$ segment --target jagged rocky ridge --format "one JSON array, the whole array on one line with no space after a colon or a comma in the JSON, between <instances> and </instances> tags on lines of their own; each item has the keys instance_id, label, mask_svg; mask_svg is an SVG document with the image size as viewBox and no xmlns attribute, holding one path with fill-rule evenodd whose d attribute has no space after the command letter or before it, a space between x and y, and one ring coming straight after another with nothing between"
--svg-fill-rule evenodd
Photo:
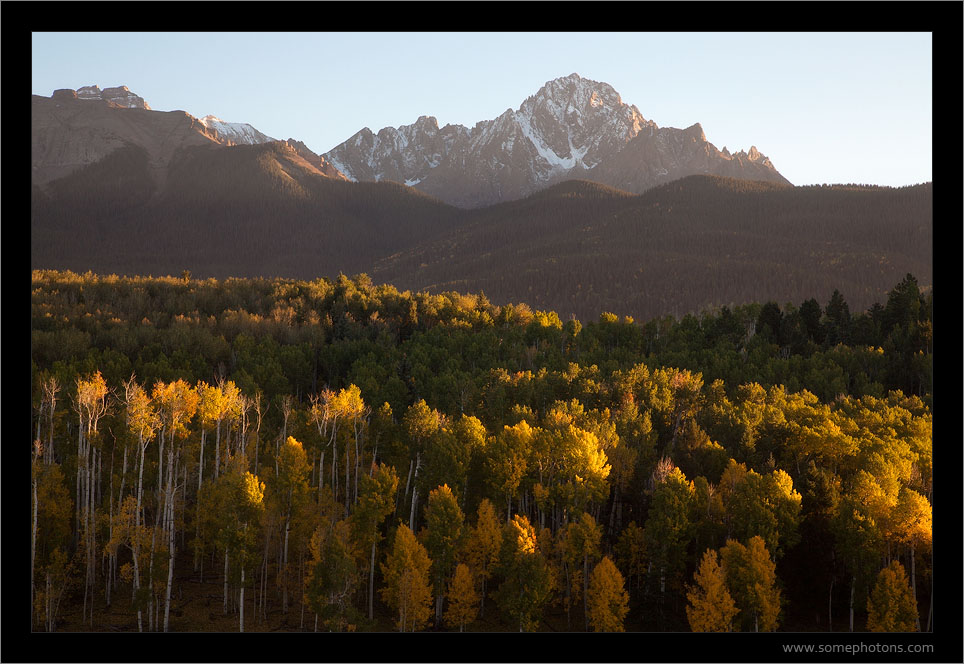
<instances>
[{"instance_id":1,"label":"jagged rocky ridge","mask_svg":"<svg viewBox=\"0 0 964 664\"><path fill-rule=\"evenodd\" d=\"M637 193L688 175L707 174L790 184L755 147L732 154L708 142L699 123L685 129L663 128L644 118L636 106L625 103L610 85L573 74L547 82L537 93L524 101L517 110L508 109L496 119L483 121L470 128L451 124L439 128L436 118L424 115L411 125L384 128L375 133L366 127L324 155L332 165L354 181L391 180L404 183L457 206L473 208L521 198L565 179L586 179Z\"/></svg>"},{"instance_id":2,"label":"jagged rocky ridge","mask_svg":"<svg viewBox=\"0 0 964 664\"><path fill-rule=\"evenodd\" d=\"M183 111L153 111L143 98L133 93L125 86L101 89L96 86L85 86L77 90L67 89L56 90L50 98L33 95L31 116L32 156L32 183L43 187L80 169L97 163L123 148L138 147L146 151L152 178L159 191L167 179L167 169L174 155L183 148L209 146L261 145L278 141L246 123L226 122L213 115L197 118ZM323 157L314 153L298 140L290 139L284 142L322 175L342 180L347 179Z\"/></svg>"}]
</instances>

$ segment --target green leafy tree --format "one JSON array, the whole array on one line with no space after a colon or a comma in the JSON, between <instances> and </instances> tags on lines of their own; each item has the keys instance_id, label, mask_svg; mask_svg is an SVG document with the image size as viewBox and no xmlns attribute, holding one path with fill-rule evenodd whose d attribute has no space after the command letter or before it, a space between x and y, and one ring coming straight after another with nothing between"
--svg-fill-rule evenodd
<instances>
[{"instance_id":1,"label":"green leafy tree","mask_svg":"<svg viewBox=\"0 0 964 664\"><path fill-rule=\"evenodd\" d=\"M525 516L515 515L504 528L498 568L499 574L503 580L496 593L496 599L506 619L519 626L519 631L533 631L538 625L552 589L550 572L543 554L538 548L536 532Z\"/></svg>"},{"instance_id":2,"label":"green leafy tree","mask_svg":"<svg viewBox=\"0 0 964 664\"><path fill-rule=\"evenodd\" d=\"M455 497L447 484L430 491L425 514L426 525L421 534L429 556L432 561L432 573L436 603L435 616L436 626L441 622L443 606L444 586L452 573L463 534L464 516Z\"/></svg>"},{"instance_id":3,"label":"green leafy tree","mask_svg":"<svg viewBox=\"0 0 964 664\"><path fill-rule=\"evenodd\" d=\"M778 626L781 607L781 591L777 585L776 568L762 538L754 535L745 546L737 540L728 540L721 551L722 562L728 587L740 612L744 631L775 631Z\"/></svg>"},{"instance_id":4,"label":"green leafy tree","mask_svg":"<svg viewBox=\"0 0 964 664\"><path fill-rule=\"evenodd\" d=\"M282 534L282 549L279 564L279 574L282 590L282 611L286 614L288 607L288 593L290 585L289 541L293 528L293 524L310 505L309 475L311 470L306 454L301 443L290 435L278 452L276 475L269 476L268 489L268 503L279 518Z\"/></svg>"},{"instance_id":5,"label":"green leafy tree","mask_svg":"<svg viewBox=\"0 0 964 664\"><path fill-rule=\"evenodd\" d=\"M352 528L355 540L359 543L361 551L370 551L368 563L369 580L368 597L369 620L373 619L374 601L373 603L376 548L381 537L379 531L383 523L393 509L394 498L397 491L399 480L394 467L382 463L372 469L371 475L362 475L358 503L351 517Z\"/></svg>"},{"instance_id":6,"label":"green leafy tree","mask_svg":"<svg viewBox=\"0 0 964 664\"><path fill-rule=\"evenodd\" d=\"M578 520L569 524L567 542L570 559L576 561L582 569L585 628L589 631L590 614L588 606L588 586L590 578L590 567L601 555L600 547L602 534L602 528L590 514L583 512Z\"/></svg>"},{"instance_id":7,"label":"green leafy tree","mask_svg":"<svg viewBox=\"0 0 964 664\"><path fill-rule=\"evenodd\" d=\"M419 630L427 626L431 616L432 590L430 580L431 561L425 548L406 525L400 523L396 530L394 545L385 562L381 567L385 584L381 591L382 598L397 615L396 625L400 632Z\"/></svg>"},{"instance_id":8,"label":"green leafy tree","mask_svg":"<svg viewBox=\"0 0 964 664\"><path fill-rule=\"evenodd\" d=\"M646 550L658 576L661 607L668 581L673 585L685 567L686 552L693 533L693 525L691 518L695 496L695 487L678 468L673 467L655 487L649 512L644 528Z\"/></svg>"},{"instance_id":9,"label":"green leafy tree","mask_svg":"<svg viewBox=\"0 0 964 664\"><path fill-rule=\"evenodd\" d=\"M497 495L502 495L506 502L506 520L510 521L512 500L518 489L525 473L530 449L532 444L534 431L524 419L511 427L506 425L500 433L494 437L490 438L486 446L486 459L487 477L491 487Z\"/></svg>"},{"instance_id":10,"label":"green leafy tree","mask_svg":"<svg viewBox=\"0 0 964 664\"><path fill-rule=\"evenodd\" d=\"M331 632L353 631L358 613L351 604L352 596L358 580L358 572L350 535L350 528L347 521L339 520L329 525L323 524L316 530L311 543L312 559L305 593L309 606Z\"/></svg>"}]
</instances>

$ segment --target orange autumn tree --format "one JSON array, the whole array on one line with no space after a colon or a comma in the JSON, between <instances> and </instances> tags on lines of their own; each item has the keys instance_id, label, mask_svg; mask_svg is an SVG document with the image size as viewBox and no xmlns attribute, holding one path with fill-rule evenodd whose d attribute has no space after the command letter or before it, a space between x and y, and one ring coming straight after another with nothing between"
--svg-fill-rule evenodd
<instances>
[{"instance_id":1,"label":"orange autumn tree","mask_svg":"<svg viewBox=\"0 0 964 664\"><path fill-rule=\"evenodd\" d=\"M714 550L707 550L704 554L700 565L694 576L695 583L687 593L688 604L686 608L687 619L693 632L732 632L732 620L740 612L726 585L724 570L720 564L718 552Z\"/></svg>"},{"instance_id":2,"label":"orange autumn tree","mask_svg":"<svg viewBox=\"0 0 964 664\"><path fill-rule=\"evenodd\" d=\"M628 609L629 596L625 589L624 578L610 558L606 556L594 567L588 586L588 620L593 630L597 632L625 632L624 622Z\"/></svg>"},{"instance_id":3,"label":"orange autumn tree","mask_svg":"<svg viewBox=\"0 0 964 664\"><path fill-rule=\"evenodd\" d=\"M474 588L472 574L467 565L460 562L456 567L454 576L451 581L448 592L448 607L445 612L444 619L445 625L453 629L457 626L460 632L464 631L465 625L474 621L479 612L479 596Z\"/></svg>"}]
</instances>

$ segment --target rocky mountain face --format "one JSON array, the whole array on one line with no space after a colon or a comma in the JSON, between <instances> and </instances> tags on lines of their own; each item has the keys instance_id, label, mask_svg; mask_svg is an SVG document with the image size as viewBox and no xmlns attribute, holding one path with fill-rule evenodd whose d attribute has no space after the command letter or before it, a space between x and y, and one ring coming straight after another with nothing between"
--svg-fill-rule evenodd
<instances>
[{"instance_id":1,"label":"rocky mountain face","mask_svg":"<svg viewBox=\"0 0 964 664\"><path fill-rule=\"evenodd\" d=\"M260 145L278 141L247 123L226 122L211 114L199 119L183 111L153 111L143 98L133 93L125 86L101 89L96 86L56 90L50 98L34 95L32 99L32 184L43 187L81 169L98 163L122 148L136 147L144 150L155 190L159 191L166 181L171 160L180 149L202 146ZM312 152L301 142L290 140L287 145L310 165L313 172L340 180L347 179L324 158Z\"/></svg>"},{"instance_id":2,"label":"rocky mountain face","mask_svg":"<svg viewBox=\"0 0 964 664\"><path fill-rule=\"evenodd\" d=\"M707 174L790 184L756 148L732 154L709 143L698 124L686 129L660 128L652 120L646 120L635 106L625 103L611 86L573 74L548 82L516 110L509 109L495 119L483 121L470 128L451 124L439 129L436 118L423 116L412 125L382 128L376 135L367 127L324 155L338 169L353 181L392 180L412 186L459 207L474 208L520 198L565 179L587 179L637 193L688 175Z\"/></svg>"},{"instance_id":3,"label":"rocky mountain face","mask_svg":"<svg viewBox=\"0 0 964 664\"><path fill-rule=\"evenodd\" d=\"M136 94L125 97L132 106L123 106L114 101L121 97L105 98L103 92L98 93L94 85L80 90L58 90L50 97L33 95L31 111L31 183L42 187L87 166L97 163L121 148L136 146L145 149L154 178L159 184L163 181L166 167L177 150L184 147L223 144L218 135L192 116L182 111L161 112L152 110ZM107 90L128 90L124 88L110 88ZM138 106L134 98L141 100Z\"/></svg>"},{"instance_id":4,"label":"rocky mountain face","mask_svg":"<svg viewBox=\"0 0 964 664\"><path fill-rule=\"evenodd\" d=\"M112 87L106 88L102 90L96 85L80 87L76 92L76 98L85 101L95 100L108 102L124 108L139 108L147 110L151 110L149 106L143 98L131 92L126 86ZM69 90L63 91L56 91L55 94L59 92L72 92Z\"/></svg>"}]
</instances>

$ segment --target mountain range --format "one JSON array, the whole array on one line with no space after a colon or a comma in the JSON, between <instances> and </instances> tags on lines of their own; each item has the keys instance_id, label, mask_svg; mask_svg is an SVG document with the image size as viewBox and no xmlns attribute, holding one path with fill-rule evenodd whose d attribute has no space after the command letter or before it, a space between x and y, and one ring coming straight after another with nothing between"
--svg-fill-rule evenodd
<instances>
[{"instance_id":1,"label":"mountain range","mask_svg":"<svg viewBox=\"0 0 964 664\"><path fill-rule=\"evenodd\" d=\"M402 182L459 207L475 208L520 198L567 179L586 179L637 193L688 175L707 174L790 184L755 147L733 154L718 150L708 142L699 123L686 129L660 128L652 120L646 120L636 107L625 103L611 86L573 74L550 81L515 109L508 109L496 119L483 121L470 128L459 125L438 126L436 118L421 116L414 124L384 128L375 133L366 127L324 155L352 180L393 180Z\"/></svg>"},{"instance_id":2,"label":"mountain range","mask_svg":"<svg viewBox=\"0 0 964 664\"><path fill-rule=\"evenodd\" d=\"M364 272L405 289L485 291L493 302L521 301L585 319L609 310L644 318L766 298L792 302L842 289L853 306L869 306L909 271L930 284L931 187L793 187L755 147L732 154L708 143L699 124L683 129L657 127L607 85L572 75L549 82L516 109L468 128L421 117L413 125L361 131L328 152L318 155L294 137L278 142L250 125L176 111L158 112L125 87L64 90L32 98L31 267L136 274L177 274L186 269L198 276L285 276L304 279Z\"/></svg>"}]
</instances>

